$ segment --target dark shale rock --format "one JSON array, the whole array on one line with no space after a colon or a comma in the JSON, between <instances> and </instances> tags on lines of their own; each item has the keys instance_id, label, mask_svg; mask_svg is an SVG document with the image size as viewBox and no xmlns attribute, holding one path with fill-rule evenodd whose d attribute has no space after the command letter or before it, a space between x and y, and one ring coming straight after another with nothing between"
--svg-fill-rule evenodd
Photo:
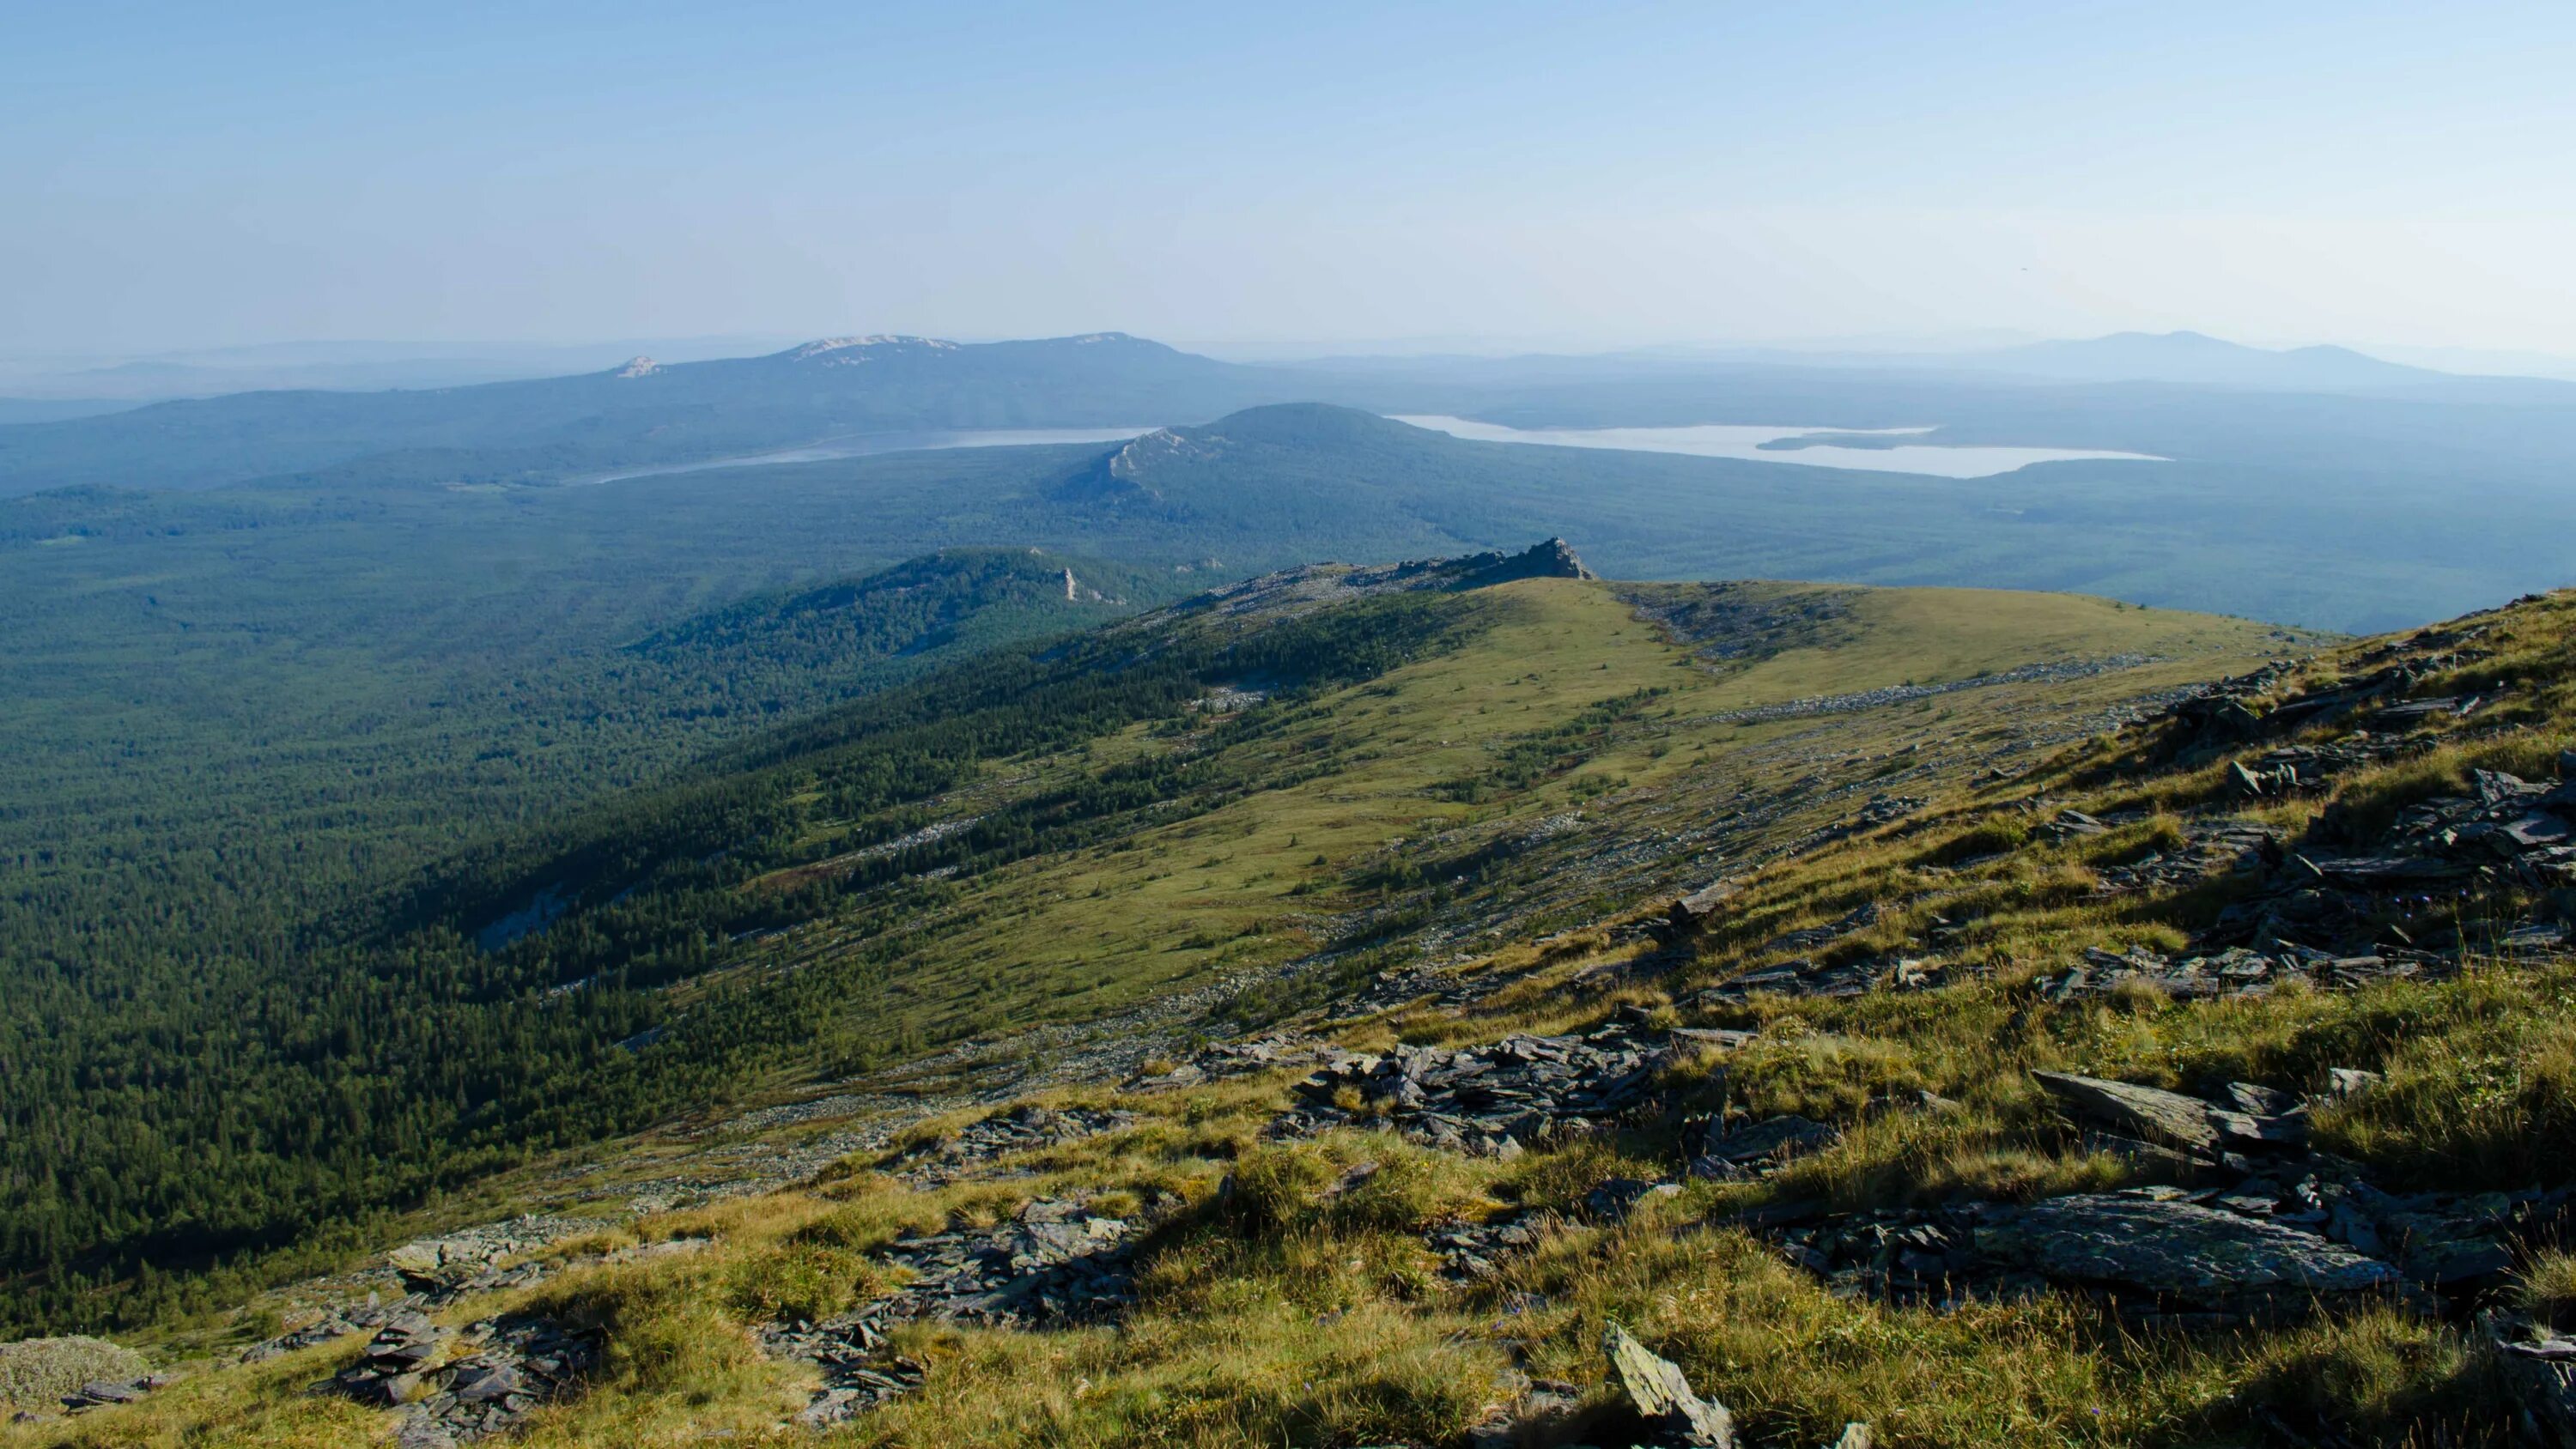
<instances>
[{"instance_id":1,"label":"dark shale rock","mask_svg":"<svg viewBox=\"0 0 2576 1449\"><path fill-rule=\"evenodd\" d=\"M2480 1320L2496 1350L2499 1372L2513 1399L2513 1414L2525 1440L2552 1449L2576 1449L2576 1341L2543 1326L2491 1311Z\"/></svg>"},{"instance_id":2,"label":"dark shale rock","mask_svg":"<svg viewBox=\"0 0 2576 1449\"><path fill-rule=\"evenodd\" d=\"M2220 1150L2222 1134L2207 1102L2163 1089L2065 1073L2032 1072L2034 1080L2067 1107L2115 1129L2202 1158L2214 1158Z\"/></svg>"},{"instance_id":3,"label":"dark shale rock","mask_svg":"<svg viewBox=\"0 0 2576 1449\"><path fill-rule=\"evenodd\" d=\"M763 1350L772 1357L811 1363L823 1382L795 1418L799 1426L825 1428L846 1422L898 1396L918 1389L926 1380L925 1370L918 1362L891 1352L873 1318L852 1314L818 1325L766 1325L759 1334Z\"/></svg>"},{"instance_id":4,"label":"dark shale rock","mask_svg":"<svg viewBox=\"0 0 2576 1449\"><path fill-rule=\"evenodd\" d=\"M1652 1353L1623 1329L1614 1325L1606 1331L1603 1346L1613 1374L1637 1416L1659 1431L1668 1442L1703 1449L1731 1449L1736 1442L1732 1415L1722 1404L1697 1397L1680 1367Z\"/></svg>"},{"instance_id":5,"label":"dark shale rock","mask_svg":"<svg viewBox=\"0 0 2576 1449\"><path fill-rule=\"evenodd\" d=\"M1497 1274L1501 1259L1534 1247L1553 1218L1546 1213L1512 1213L1473 1223L1463 1222L1437 1228L1425 1234L1425 1245L1441 1256L1443 1275L1461 1282L1483 1281Z\"/></svg>"},{"instance_id":6,"label":"dark shale rock","mask_svg":"<svg viewBox=\"0 0 2576 1449\"><path fill-rule=\"evenodd\" d=\"M922 1318L1025 1328L1111 1317L1134 1300L1130 1255L1141 1229L1138 1223L1093 1213L1078 1200L1038 1200L1024 1205L1012 1220L990 1230L948 1232L900 1239L882 1251L883 1257L917 1275L902 1289L862 1313L885 1321Z\"/></svg>"},{"instance_id":7,"label":"dark shale rock","mask_svg":"<svg viewBox=\"0 0 2576 1449\"><path fill-rule=\"evenodd\" d=\"M1341 1126L1363 1126L1382 1121L1416 1142L1482 1155L1513 1157L1525 1149L1621 1116L1647 1104L1656 1071L1666 1061L1668 1044L1638 1022L1622 1021L1583 1037L1513 1037L1488 1046L1465 1048L1402 1047L1388 1057L1340 1052L1297 1088L1302 1101L1271 1124L1271 1136L1299 1137Z\"/></svg>"},{"instance_id":8,"label":"dark shale rock","mask_svg":"<svg viewBox=\"0 0 2576 1449\"><path fill-rule=\"evenodd\" d=\"M454 1334L414 1310L396 1310L371 1339L360 1362L331 1379L324 1387L364 1403L404 1410L394 1438L400 1449L437 1449L516 1429L534 1409L575 1393L600 1356L600 1338L595 1330L572 1328L538 1316L521 1314L480 1321Z\"/></svg>"},{"instance_id":9,"label":"dark shale rock","mask_svg":"<svg viewBox=\"0 0 2576 1449\"><path fill-rule=\"evenodd\" d=\"M1678 1184L1668 1182L1652 1183L1633 1178L1615 1177L1596 1185L1585 1197L1585 1212L1598 1222L1615 1223L1623 1221L1642 1203L1653 1198L1671 1195L1680 1191Z\"/></svg>"},{"instance_id":10,"label":"dark shale rock","mask_svg":"<svg viewBox=\"0 0 2576 1449\"><path fill-rule=\"evenodd\" d=\"M1058 1110L1027 1103L972 1123L948 1138L916 1147L899 1158L893 1171L914 1186L941 1187L966 1176L983 1175L996 1160L1007 1155L1067 1143L1132 1126L1136 1117L1123 1111L1098 1111L1081 1107Z\"/></svg>"},{"instance_id":11,"label":"dark shale rock","mask_svg":"<svg viewBox=\"0 0 2576 1449\"><path fill-rule=\"evenodd\" d=\"M1706 930L1716 922L1721 907L1734 893L1734 886L1721 882L1704 887L1677 898L1667 909L1666 920L1669 932L1676 936L1690 936Z\"/></svg>"},{"instance_id":12,"label":"dark shale rock","mask_svg":"<svg viewBox=\"0 0 2576 1449\"><path fill-rule=\"evenodd\" d=\"M1141 1074L1124 1081L1122 1089L1132 1091L1172 1090L1292 1066L1309 1066L1341 1051L1329 1043L1309 1038L1273 1035L1249 1041L1214 1044L1197 1051L1189 1059L1160 1074Z\"/></svg>"},{"instance_id":13,"label":"dark shale rock","mask_svg":"<svg viewBox=\"0 0 2576 1449\"><path fill-rule=\"evenodd\" d=\"M1731 1128L1723 1122L1710 1122L1691 1149L1689 1172L1694 1177L1734 1180L1762 1176L1797 1156L1819 1151L1839 1140L1838 1129L1792 1114Z\"/></svg>"},{"instance_id":14,"label":"dark shale rock","mask_svg":"<svg viewBox=\"0 0 2576 1449\"><path fill-rule=\"evenodd\" d=\"M1974 1232L1978 1252L2060 1282L2096 1285L2194 1309L2269 1317L2297 1314L2321 1298L2394 1292L2402 1280L2393 1267L2303 1230L2145 1191L2063 1197L1992 1216Z\"/></svg>"}]
</instances>

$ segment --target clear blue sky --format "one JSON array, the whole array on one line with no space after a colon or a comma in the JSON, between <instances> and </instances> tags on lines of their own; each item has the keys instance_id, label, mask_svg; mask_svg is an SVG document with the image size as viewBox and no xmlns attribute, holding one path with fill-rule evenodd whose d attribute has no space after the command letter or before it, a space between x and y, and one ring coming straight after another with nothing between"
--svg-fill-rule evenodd
<instances>
[{"instance_id":1,"label":"clear blue sky","mask_svg":"<svg viewBox=\"0 0 2576 1449\"><path fill-rule=\"evenodd\" d=\"M2576 349L2576 7L2250 4L934 5L823 3L476 5L0 4L0 350L149 347L332 337L538 339L867 330L987 337L1115 328L1199 343L1476 338L1564 345L2189 327L2255 340Z\"/></svg>"}]
</instances>

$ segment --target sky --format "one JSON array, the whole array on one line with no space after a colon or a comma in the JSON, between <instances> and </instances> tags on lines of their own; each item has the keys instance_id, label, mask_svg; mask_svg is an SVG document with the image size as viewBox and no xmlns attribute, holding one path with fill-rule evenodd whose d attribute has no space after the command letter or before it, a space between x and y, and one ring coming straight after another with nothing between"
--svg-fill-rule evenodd
<instances>
[{"instance_id":1,"label":"sky","mask_svg":"<svg viewBox=\"0 0 2576 1449\"><path fill-rule=\"evenodd\" d=\"M0 353L125 352L337 338L574 342L597 338L910 332L972 339L1119 330L1233 352L1873 341L1890 345L2188 328L2257 343L2575 353L2576 6L2328 4L1510 4L763 3L129 4L0 0Z\"/></svg>"}]
</instances>

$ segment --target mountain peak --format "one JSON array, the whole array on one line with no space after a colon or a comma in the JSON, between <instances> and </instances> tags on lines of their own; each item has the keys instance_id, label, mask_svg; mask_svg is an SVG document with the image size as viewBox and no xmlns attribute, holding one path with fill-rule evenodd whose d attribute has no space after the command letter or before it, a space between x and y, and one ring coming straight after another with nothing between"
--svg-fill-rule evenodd
<instances>
[{"instance_id":1,"label":"mountain peak","mask_svg":"<svg viewBox=\"0 0 2576 1449\"><path fill-rule=\"evenodd\" d=\"M871 351L883 349L954 351L960 344L942 339L905 335L878 334L818 339L791 349L785 356L800 361L820 358L828 365L842 365L867 362Z\"/></svg>"},{"instance_id":2,"label":"mountain peak","mask_svg":"<svg viewBox=\"0 0 2576 1449\"><path fill-rule=\"evenodd\" d=\"M662 366L649 356L640 355L631 359L612 374L619 378L635 378L653 375L662 371Z\"/></svg>"}]
</instances>

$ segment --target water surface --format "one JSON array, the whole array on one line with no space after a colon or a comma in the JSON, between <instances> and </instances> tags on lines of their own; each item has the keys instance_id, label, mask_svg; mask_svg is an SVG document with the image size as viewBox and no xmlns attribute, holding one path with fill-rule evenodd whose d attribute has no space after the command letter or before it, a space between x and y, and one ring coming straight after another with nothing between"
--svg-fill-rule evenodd
<instances>
[{"instance_id":1,"label":"water surface","mask_svg":"<svg viewBox=\"0 0 2576 1449\"><path fill-rule=\"evenodd\" d=\"M1154 430L1152 425L1101 428L944 430L855 434L782 450L708 460L624 468L572 481L584 484L599 484L711 470L808 463L901 452L1013 446L1122 442Z\"/></svg>"},{"instance_id":2,"label":"water surface","mask_svg":"<svg viewBox=\"0 0 2576 1449\"><path fill-rule=\"evenodd\" d=\"M1820 443L1792 448L1766 448L1762 445L1812 436L1909 436L1931 432L1931 428L1857 429L1804 426L1740 425L1527 430L1447 416L1407 415L1392 420L1466 439L1570 447L1642 451L1957 478L1987 477L2043 462L2086 460L2169 461L2131 452L2036 447L1910 443L1857 447Z\"/></svg>"}]
</instances>

